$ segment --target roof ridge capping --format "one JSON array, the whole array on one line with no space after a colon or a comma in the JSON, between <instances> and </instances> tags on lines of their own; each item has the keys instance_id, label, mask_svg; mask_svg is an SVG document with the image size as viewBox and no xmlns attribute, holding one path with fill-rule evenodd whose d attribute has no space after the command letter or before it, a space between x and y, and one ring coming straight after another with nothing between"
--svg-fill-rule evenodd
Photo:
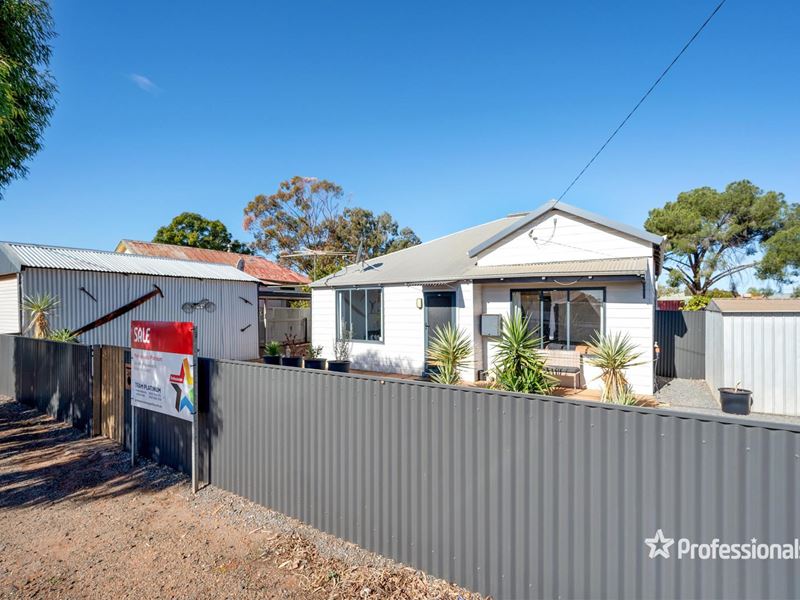
<instances>
[{"instance_id":1,"label":"roof ridge capping","mask_svg":"<svg viewBox=\"0 0 800 600\"><path fill-rule=\"evenodd\" d=\"M528 225L548 212L554 209L620 232L630 236L659 246L663 241L663 237L623 223L606 218L600 215L557 200L550 200L531 212L523 213L520 219L514 222L510 226L470 249L467 254L470 258L474 257ZM508 216L516 216L515 212Z\"/></svg>"}]
</instances>

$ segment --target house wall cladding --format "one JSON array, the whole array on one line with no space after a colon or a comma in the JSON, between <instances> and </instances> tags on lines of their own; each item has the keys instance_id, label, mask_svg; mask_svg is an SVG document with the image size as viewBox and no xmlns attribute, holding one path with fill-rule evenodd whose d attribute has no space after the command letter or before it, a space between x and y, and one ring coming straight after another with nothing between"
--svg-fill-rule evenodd
<instances>
[{"instance_id":1,"label":"house wall cladding","mask_svg":"<svg viewBox=\"0 0 800 600\"><path fill-rule=\"evenodd\" d=\"M674 311L656 310L655 315L655 340L660 348L660 355L656 367L656 374L663 377L693 379L704 379L706 371L706 315L705 311L692 312L688 311Z\"/></svg>"},{"instance_id":2,"label":"house wall cladding","mask_svg":"<svg viewBox=\"0 0 800 600\"><path fill-rule=\"evenodd\" d=\"M155 284L163 291L164 298L157 297L136 308L131 312L80 336L82 343L124 346L130 343L130 323L132 319L190 321L198 325L200 354L214 358L249 359L258 357L258 312L257 287L256 283L96 272L30 268L22 273L22 290L25 295L48 293L56 295L60 301L58 309L51 320L53 329L65 328L76 329L152 291ZM197 302L203 299L210 299L218 306L214 312L197 310L187 314L181 307L186 302Z\"/></svg>"},{"instance_id":3,"label":"house wall cladding","mask_svg":"<svg viewBox=\"0 0 800 600\"><path fill-rule=\"evenodd\" d=\"M718 394L717 388L739 386L753 391L753 412L799 416L800 410L800 315L783 313L725 314L714 311L706 311L707 324L706 349L706 362L707 380L714 393Z\"/></svg>"},{"instance_id":4,"label":"house wall cladding","mask_svg":"<svg viewBox=\"0 0 800 600\"><path fill-rule=\"evenodd\" d=\"M798 597L800 578L793 560L677 560L678 537L695 543L728 542L792 543L800 509L800 428L786 424L608 405L397 380L204 359L200 363L200 476L212 483L374 551L499 599L537 597L648 598L705 597ZM138 436L163 436L159 460L188 457L189 424L150 412ZM659 529L675 540L669 559L649 559L644 541ZM152 453L156 444L150 438L139 449Z\"/></svg>"}]
</instances>

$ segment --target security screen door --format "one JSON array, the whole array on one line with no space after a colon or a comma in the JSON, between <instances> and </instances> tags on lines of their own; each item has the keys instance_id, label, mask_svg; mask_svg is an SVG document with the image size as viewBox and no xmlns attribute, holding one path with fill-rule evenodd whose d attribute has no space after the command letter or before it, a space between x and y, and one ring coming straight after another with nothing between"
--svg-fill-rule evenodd
<instances>
[{"instance_id":1,"label":"security screen door","mask_svg":"<svg viewBox=\"0 0 800 600\"><path fill-rule=\"evenodd\" d=\"M442 327L449 323L455 326L455 315L456 299L455 292L425 292L424 297L425 347L425 367L426 373L429 369L427 359L429 339L438 327Z\"/></svg>"}]
</instances>

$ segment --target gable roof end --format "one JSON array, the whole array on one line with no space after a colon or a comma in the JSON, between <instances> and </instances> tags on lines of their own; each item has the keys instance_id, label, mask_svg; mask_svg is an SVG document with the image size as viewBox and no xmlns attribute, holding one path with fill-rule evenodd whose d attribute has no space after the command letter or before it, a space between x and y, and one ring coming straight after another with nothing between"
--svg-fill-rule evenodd
<instances>
[{"instance_id":1,"label":"gable roof end","mask_svg":"<svg viewBox=\"0 0 800 600\"><path fill-rule=\"evenodd\" d=\"M551 210L557 210L625 234L640 240L659 246L662 244L663 238L650 232L608 219L602 216L556 200L551 200L533 211L528 213L520 219L501 231L472 248L468 252L468 257L473 258L520 230L528 226Z\"/></svg>"}]
</instances>

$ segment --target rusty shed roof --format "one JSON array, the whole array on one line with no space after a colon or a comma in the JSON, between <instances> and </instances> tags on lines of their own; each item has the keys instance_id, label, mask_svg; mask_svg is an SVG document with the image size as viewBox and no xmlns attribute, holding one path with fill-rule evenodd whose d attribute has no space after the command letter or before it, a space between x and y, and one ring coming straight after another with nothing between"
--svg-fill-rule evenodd
<instances>
[{"instance_id":1,"label":"rusty shed roof","mask_svg":"<svg viewBox=\"0 0 800 600\"><path fill-rule=\"evenodd\" d=\"M277 285L304 285L310 282L309 278L263 257L208 249L132 240L121 240L117 247L117 251L140 255L182 259L200 262L231 265L235 267L240 259L244 259L244 272L258 279L263 283Z\"/></svg>"}]
</instances>

